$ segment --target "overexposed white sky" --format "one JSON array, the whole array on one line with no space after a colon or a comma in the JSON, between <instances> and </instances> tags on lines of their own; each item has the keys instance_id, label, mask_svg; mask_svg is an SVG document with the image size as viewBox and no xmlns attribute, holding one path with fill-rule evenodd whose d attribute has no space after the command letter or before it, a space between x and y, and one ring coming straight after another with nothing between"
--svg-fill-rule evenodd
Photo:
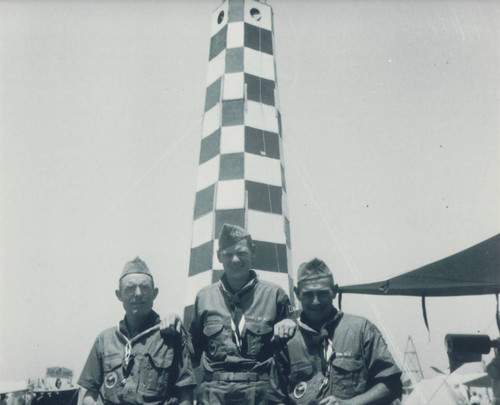
<instances>
[{"instance_id":1,"label":"overexposed white sky","mask_svg":"<svg viewBox=\"0 0 500 405\"><path fill-rule=\"evenodd\" d=\"M159 313L182 312L188 271L192 218L208 59L211 12L220 4L218 0L136 1L23 1L0 1L0 381L43 376L46 366L67 366L79 374L95 336L124 316L114 292L123 264L139 255L149 266L161 291L154 307ZM327 262L340 285L379 280L410 270L459 251L500 232L499 63L500 5L492 1L326 1L268 0L275 13L276 53L294 267L316 255ZM486 333L497 337L494 296L427 299L430 337L423 323L419 298L343 296L343 310L367 316L381 328L397 359L402 360L408 335L412 337L426 374L429 366L448 367L443 341L445 333Z\"/></svg>"}]
</instances>

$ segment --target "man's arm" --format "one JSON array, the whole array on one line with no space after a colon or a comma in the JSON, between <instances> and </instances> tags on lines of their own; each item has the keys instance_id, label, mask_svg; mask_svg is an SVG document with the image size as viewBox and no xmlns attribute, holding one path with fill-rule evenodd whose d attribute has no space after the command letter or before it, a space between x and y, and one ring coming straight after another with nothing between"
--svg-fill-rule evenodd
<instances>
[{"instance_id":1,"label":"man's arm","mask_svg":"<svg viewBox=\"0 0 500 405\"><path fill-rule=\"evenodd\" d=\"M197 296L195 301L193 318L189 327L189 335L191 339L194 354L192 354L192 359L193 367L198 367L200 363L200 359L202 354L205 347L205 337L203 333L203 319L201 319L199 311L199 301Z\"/></svg>"},{"instance_id":2,"label":"man's arm","mask_svg":"<svg viewBox=\"0 0 500 405\"><path fill-rule=\"evenodd\" d=\"M270 380L266 396L266 403L273 405L282 405L290 403L287 394L287 385L289 373L289 358L286 344L281 347L281 349L275 353L273 365L270 372Z\"/></svg>"},{"instance_id":3,"label":"man's arm","mask_svg":"<svg viewBox=\"0 0 500 405\"><path fill-rule=\"evenodd\" d=\"M285 319L293 319L294 315L290 300L288 296L283 289L279 288L276 294L276 317L275 322L277 323Z\"/></svg>"},{"instance_id":4,"label":"man's arm","mask_svg":"<svg viewBox=\"0 0 500 405\"><path fill-rule=\"evenodd\" d=\"M297 328L297 324L293 320L289 319L284 319L274 325L274 331L272 341L280 340L284 342L288 341L289 339L293 337Z\"/></svg>"},{"instance_id":5,"label":"man's arm","mask_svg":"<svg viewBox=\"0 0 500 405\"><path fill-rule=\"evenodd\" d=\"M290 318L294 317L293 316L290 300L286 294L281 288L277 292L276 302L277 310L276 322L274 326L273 336L271 342L285 342L294 336L297 326L296 322Z\"/></svg>"},{"instance_id":6,"label":"man's arm","mask_svg":"<svg viewBox=\"0 0 500 405\"><path fill-rule=\"evenodd\" d=\"M169 313L161 319L160 326L160 330L161 334L166 336L170 335L172 336L181 331L182 323L180 316L178 314L171 312L173 313Z\"/></svg>"},{"instance_id":7,"label":"man's arm","mask_svg":"<svg viewBox=\"0 0 500 405\"><path fill-rule=\"evenodd\" d=\"M175 353L174 357L175 361L175 372L173 376L175 379L175 395L180 405L193 405L193 391L196 386L196 381L191 361L191 357L193 353L191 341L189 335L183 326L174 338L175 345L174 346Z\"/></svg>"},{"instance_id":8,"label":"man's arm","mask_svg":"<svg viewBox=\"0 0 500 405\"><path fill-rule=\"evenodd\" d=\"M364 334L365 341L364 348L364 352L365 364L368 371L368 385L374 387L383 384L388 391L390 395L389 399L393 400L402 396L402 392L401 371L395 362L382 335L376 326L368 322Z\"/></svg>"},{"instance_id":9,"label":"man's arm","mask_svg":"<svg viewBox=\"0 0 500 405\"><path fill-rule=\"evenodd\" d=\"M183 348L185 343L191 357L194 355L194 350L192 342L188 332L182 322L180 316L174 313L169 313L160 321L160 333L164 336L174 336L177 334L181 336L183 340Z\"/></svg>"},{"instance_id":10,"label":"man's arm","mask_svg":"<svg viewBox=\"0 0 500 405\"><path fill-rule=\"evenodd\" d=\"M92 347L77 384L81 386L85 390L82 401L82 405L91 405L96 404L99 397L99 391L103 381L103 375L104 375L99 347L99 338L97 338Z\"/></svg>"},{"instance_id":11,"label":"man's arm","mask_svg":"<svg viewBox=\"0 0 500 405\"><path fill-rule=\"evenodd\" d=\"M83 393L82 405L96 405L99 397L99 392L93 391L85 390L84 395Z\"/></svg>"}]
</instances>

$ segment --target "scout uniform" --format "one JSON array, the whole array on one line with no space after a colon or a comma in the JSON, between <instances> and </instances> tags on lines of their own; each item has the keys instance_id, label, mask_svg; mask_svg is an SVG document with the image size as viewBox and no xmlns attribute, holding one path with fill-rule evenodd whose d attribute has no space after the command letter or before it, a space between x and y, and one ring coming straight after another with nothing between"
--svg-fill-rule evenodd
<instances>
[{"instance_id":1,"label":"scout uniform","mask_svg":"<svg viewBox=\"0 0 500 405\"><path fill-rule=\"evenodd\" d=\"M235 294L230 293L225 275L218 282L204 288L197 294L194 311L194 316L190 329L195 351L195 358L200 362L203 373L203 382L199 388L198 404L264 404L269 381L269 376L273 353L273 347L270 342L273 334L274 325L289 316L290 301L285 292L276 285L258 279L255 271L250 271L250 279L246 285ZM224 225L219 238L219 249L223 249L251 236L242 228L231 225Z\"/></svg>"},{"instance_id":2,"label":"scout uniform","mask_svg":"<svg viewBox=\"0 0 500 405\"><path fill-rule=\"evenodd\" d=\"M373 324L363 317L346 314L332 307L331 315L319 331L309 326L304 313L301 314L298 331L294 336L276 356L276 366L273 371L273 389L270 395L270 403L303 404L315 404L322 399L331 396L341 399L348 399L364 393L379 382L385 382L392 392L401 393L400 371L393 359L381 334ZM300 266L297 282L315 278L330 277L333 286L333 278L330 271L323 262L318 261L312 266Z\"/></svg>"},{"instance_id":3,"label":"scout uniform","mask_svg":"<svg viewBox=\"0 0 500 405\"><path fill-rule=\"evenodd\" d=\"M132 338L124 318L117 326L106 330L98 336L92 348L79 380L78 384L88 390L100 393L98 403L109 404L173 404L177 402L176 393L178 389L194 388L196 384L189 354L190 341L187 333L182 332L173 336L160 333L160 318L152 309L144 324L143 330ZM126 264L121 279L127 274L140 273L151 275L145 263L138 258Z\"/></svg>"}]
</instances>

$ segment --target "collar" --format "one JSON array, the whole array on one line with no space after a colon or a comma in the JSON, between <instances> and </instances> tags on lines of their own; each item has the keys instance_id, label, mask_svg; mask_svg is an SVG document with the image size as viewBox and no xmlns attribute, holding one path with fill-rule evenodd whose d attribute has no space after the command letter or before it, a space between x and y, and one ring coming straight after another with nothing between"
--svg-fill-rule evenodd
<instances>
[{"instance_id":1,"label":"collar","mask_svg":"<svg viewBox=\"0 0 500 405\"><path fill-rule=\"evenodd\" d=\"M139 330L139 334L147 330L160 323L160 318L158 314L154 311L152 309L150 313L147 317L140 331ZM131 335L127 325L126 319L126 315L123 320L120 321L118 326L119 330L123 335L129 339L131 338Z\"/></svg>"},{"instance_id":2,"label":"collar","mask_svg":"<svg viewBox=\"0 0 500 405\"><path fill-rule=\"evenodd\" d=\"M233 295L236 296L241 296L248 291L254 287L258 280L257 274L254 270L250 270L249 275L249 280L240 290L233 294L230 291L229 285L227 279L226 274L223 274L220 280L220 285L222 290L227 294Z\"/></svg>"}]
</instances>

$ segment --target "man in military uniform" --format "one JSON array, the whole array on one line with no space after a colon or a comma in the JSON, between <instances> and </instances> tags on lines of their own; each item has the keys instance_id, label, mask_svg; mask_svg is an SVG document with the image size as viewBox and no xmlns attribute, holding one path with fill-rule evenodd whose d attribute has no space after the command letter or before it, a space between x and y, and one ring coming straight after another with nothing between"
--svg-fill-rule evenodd
<instances>
[{"instance_id":1,"label":"man in military uniform","mask_svg":"<svg viewBox=\"0 0 500 405\"><path fill-rule=\"evenodd\" d=\"M195 362L200 362L203 373L203 381L200 385L197 400L198 405L239 404L245 405L265 404L274 347L271 339L287 339L294 334L297 325L291 319L287 319L290 315L290 300L282 289L275 285L258 279L256 273L250 268L256 250L250 235L243 228L233 225L224 224L220 233L219 240L218 260L223 264L224 272L220 281L204 288L197 294L194 311L194 315L190 330L195 351Z\"/></svg>"},{"instance_id":2,"label":"man in military uniform","mask_svg":"<svg viewBox=\"0 0 500 405\"><path fill-rule=\"evenodd\" d=\"M334 308L332 302L336 294L332 273L323 261L315 259L301 265L298 271L298 282L295 292L302 305L303 310L298 323L299 329L276 356L276 366L273 370L272 387L270 394L270 403L321 405L346 404L389 404L402 393L401 372L395 363L380 332L372 323L362 317L346 314Z\"/></svg>"},{"instance_id":3,"label":"man in military uniform","mask_svg":"<svg viewBox=\"0 0 500 405\"><path fill-rule=\"evenodd\" d=\"M186 331L181 328L179 333L170 333L160 332L160 316L152 310L154 300L159 292L155 287L153 278L146 264L138 258L126 264L119 280L119 288L116 292L116 296L124 304L125 316L118 326L106 330L98 336L92 348L79 380L78 384L87 390L83 399L83 405L108 404L193 404L192 392L196 384L189 354L190 341Z\"/></svg>"}]
</instances>

